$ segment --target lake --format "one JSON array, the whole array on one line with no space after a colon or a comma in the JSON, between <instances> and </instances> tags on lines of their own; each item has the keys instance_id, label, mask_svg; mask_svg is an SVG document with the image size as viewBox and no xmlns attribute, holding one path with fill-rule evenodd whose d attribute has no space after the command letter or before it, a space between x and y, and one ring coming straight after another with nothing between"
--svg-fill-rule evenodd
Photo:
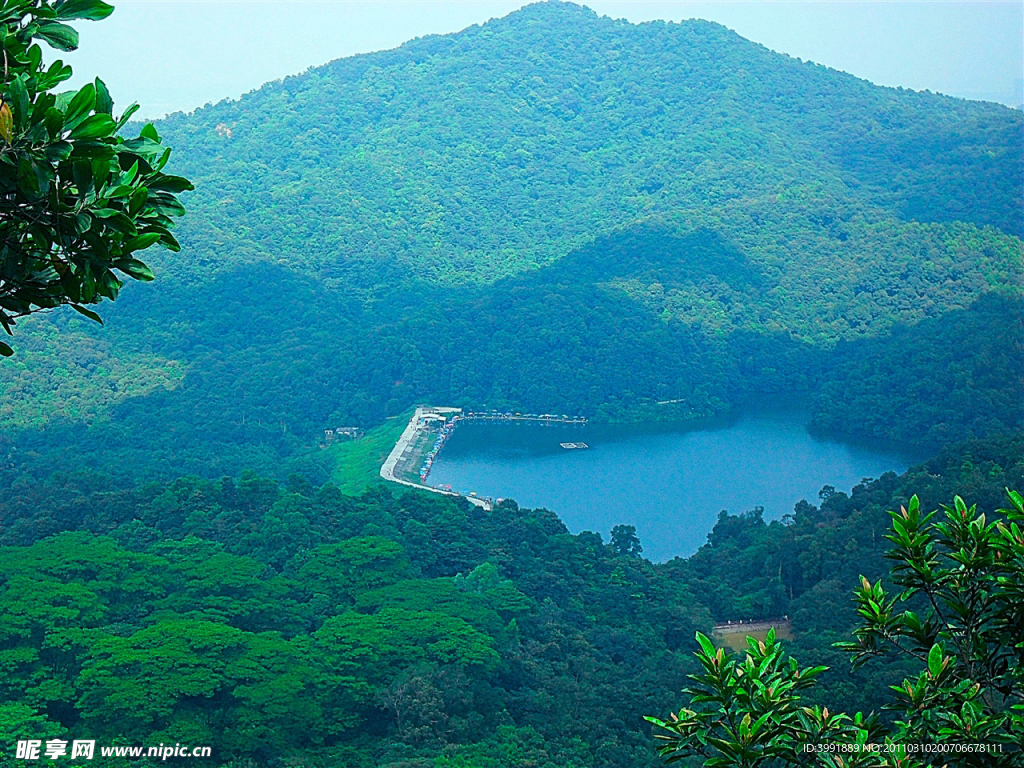
<instances>
[{"instance_id":1,"label":"lake","mask_svg":"<svg viewBox=\"0 0 1024 768\"><path fill-rule=\"evenodd\" d=\"M606 541L614 524L634 524L648 558L658 561L691 554L704 543L722 508L736 514L762 505L767 520L784 516L803 498L817 505L820 488L828 484L847 493L864 478L876 478L888 471L900 473L924 456L908 448L878 443L854 443L816 438L807 431L808 411L798 408L763 405L746 409L731 420L694 427L667 424L562 426L469 422L459 425L435 461L428 482L433 485L447 484L459 492L514 499L523 507L545 507L557 513L573 533L588 530L600 532ZM560 442L586 442L589 449L565 450Z\"/></svg>"}]
</instances>

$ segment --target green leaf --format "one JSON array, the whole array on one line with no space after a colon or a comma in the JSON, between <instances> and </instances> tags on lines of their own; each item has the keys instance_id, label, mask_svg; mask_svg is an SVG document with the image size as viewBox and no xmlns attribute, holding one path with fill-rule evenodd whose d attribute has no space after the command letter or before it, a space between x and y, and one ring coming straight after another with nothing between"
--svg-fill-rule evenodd
<instances>
[{"instance_id":1,"label":"green leaf","mask_svg":"<svg viewBox=\"0 0 1024 768\"><path fill-rule=\"evenodd\" d=\"M123 213L119 212L115 212L113 216L106 217L105 222L107 226L124 235L133 238L137 235L137 228L131 218Z\"/></svg>"},{"instance_id":2,"label":"green leaf","mask_svg":"<svg viewBox=\"0 0 1024 768\"><path fill-rule=\"evenodd\" d=\"M139 186L132 194L130 198L128 208L129 214L133 217L137 215L145 203L148 197L148 189L144 186Z\"/></svg>"},{"instance_id":3,"label":"green leaf","mask_svg":"<svg viewBox=\"0 0 1024 768\"><path fill-rule=\"evenodd\" d=\"M9 104L11 108L14 121L15 131L20 131L25 129L29 116L29 97L27 87L23 78L20 76L13 79L8 85Z\"/></svg>"},{"instance_id":4,"label":"green leaf","mask_svg":"<svg viewBox=\"0 0 1024 768\"><path fill-rule=\"evenodd\" d=\"M103 113L111 116L113 112L113 101L105 84L101 79L96 78L94 84L96 91L96 96L95 111L99 113Z\"/></svg>"},{"instance_id":5,"label":"green leaf","mask_svg":"<svg viewBox=\"0 0 1024 768\"><path fill-rule=\"evenodd\" d=\"M58 164L69 158L74 148L71 143L63 141L59 141L46 147L45 152L47 160L54 164Z\"/></svg>"},{"instance_id":6,"label":"green leaf","mask_svg":"<svg viewBox=\"0 0 1024 768\"><path fill-rule=\"evenodd\" d=\"M928 669L932 676L936 678L941 674L942 668L942 662L943 652L941 647L937 644L934 644L928 654Z\"/></svg>"},{"instance_id":7,"label":"green leaf","mask_svg":"<svg viewBox=\"0 0 1024 768\"><path fill-rule=\"evenodd\" d=\"M101 140L87 139L80 139L75 141L72 156L74 160L102 160L109 161L113 159L116 153L113 146Z\"/></svg>"},{"instance_id":8,"label":"green leaf","mask_svg":"<svg viewBox=\"0 0 1024 768\"><path fill-rule=\"evenodd\" d=\"M64 117L66 125L76 125L78 121L86 115L94 107L96 99L96 90L94 84L88 83L79 90L72 98L68 104Z\"/></svg>"},{"instance_id":9,"label":"green leaf","mask_svg":"<svg viewBox=\"0 0 1024 768\"><path fill-rule=\"evenodd\" d=\"M68 19L76 19L99 20L106 18L114 11L114 7L100 0L67 0L63 2L59 2L54 6L59 18Z\"/></svg>"},{"instance_id":10,"label":"green leaf","mask_svg":"<svg viewBox=\"0 0 1024 768\"><path fill-rule=\"evenodd\" d=\"M45 125L48 135L52 138L56 137L63 129L64 121L64 115L59 109L51 107L46 113L44 119Z\"/></svg>"},{"instance_id":11,"label":"green leaf","mask_svg":"<svg viewBox=\"0 0 1024 768\"><path fill-rule=\"evenodd\" d=\"M181 246L171 233L165 233L160 235L160 243L169 250L176 253L181 251Z\"/></svg>"},{"instance_id":12,"label":"green leaf","mask_svg":"<svg viewBox=\"0 0 1024 768\"><path fill-rule=\"evenodd\" d=\"M136 280L145 283L151 283L156 280L156 276L150 268L137 259L122 259L118 264L118 269L131 276Z\"/></svg>"},{"instance_id":13,"label":"green leaf","mask_svg":"<svg viewBox=\"0 0 1024 768\"><path fill-rule=\"evenodd\" d=\"M817 666L803 670L801 674L801 679L806 680L818 676L830 668L826 666Z\"/></svg>"},{"instance_id":14,"label":"green leaf","mask_svg":"<svg viewBox=\"0 0 1024 768\"><path fill-rule=\"evenodd\" d=\"M149 232L135 236L124 243L124 250L126 253L138 250L143 250L158 242L161 236L157 233Z\"/></svg>"},{"instance_id":15,"label":"green leaf","mask_svg":"<svg viewBox=\"0 0 1024 768\"><path fill-rule=\"evenodd\" d=\"M704 635L700 632L696 632L696 639L703 650L708 656L715 656L715 650L711 641Z\"/></svg>"},{"instance_id":16,"label":"green leaf","mask_svg":"<svg viewBox=\"0 0 1024 768\"><path fill-rule=\"evenodd\" d=\"M117 121L115 125L115 132L120 130L140 108L137 103L132 103L125 111Z\"/></svg>"},{"instance_id":17,"label":"green leaf","mask_svg":"<svg viewBox=\"0 0 1024 768\"><path fill-rule=\"evenodd\" d=\"M76 311L88 318L102 325L103 325L103 320L97 313L78 304L73 303L69 305Z\"/></svg>"},{"instance_id":18,"label":"green leaf","mask_svg":"<svg viewBox=\"0 0 1024 768\"><path fill-rule=\"evenodd\" d=\"M154 166L154 170L158 172L163 170L163 169L168 163L171 153L171 147L164 148L165 149L157 160Z\"/></svg>"},{"instance_id":19,"label":"green leaf","mask_svg":"<svg viewBox=\"0 0 1024 768\"><path fill-rule=\"evenodd\" d=\"M177 193L194 190L194 186L188 179L178 176L164 175L154 181L148 185L149 189L155 191L165 191L173 193Z\"/></svg>"},{"instance_id":20,"label":"green leaf","mask_svg":"<svg viewBox=\"0 0 1024 768\"><path fill-rule=\"evenodd\" d=\"M72 140L84 140L102 138L107 137L113 134L115 124L113 118L108 114L98 113L88 117L72 130L68 137Z\"/></svg>"},{"instance_id":21,"label":"green leaf","mask_svg":"<svg viewBox=\"0 0 1024 768\"><path fill-rule=\"evenodd\" d=\"M79 38L78 32L70 26L58 22L40 21L35 35L48 43L53 48L64 51L73 51L78 48Z\"/></svg>"},{"instance_id":22,"label":"green leaf","mask_svg":"<svg viewBox=\"0 0 1024 768\"><path fill-rule=\"evenodd\" d=\"M35 102L32 108L30 121L34 124L44 122L46 113L56 104L56 98L54 94L50 93L39 93L37 89Z\"/></svg>"},{"instance_id":23,"label":"green leaf","mask_svg":"<svg viewBox=\"0 0 1024 768\"><path fill-rule=\"evenodd\" d=\"M72 68L59 60L52 63L50 67L45 74L37 78L37 83L39 87L49 89L69 79L72 74Z\"/></svg>"},{"instance_id":24,"label":"green leaf","mask_svg":"<svg viewBox=\"0 0 1024 768\"><path fill-rule=\"evenodd\" d=\"M166 193L156 193L150 195L147 201L147 204L151 210L170 216L178 216L182 215L186 212L184 207L179 200L173 196Z\"/></svg>"},{"instance_id":25,"label":"green leaf","mask_svg":"<svg viewBox=\"0 0 1024 768\"><path fill-rule=\"evenodd\" d=\"M90 229L93 223L93 219L89 213L83 212L75 215L75 228L80 234L84 233Z\"/></svg>"},{"instance_id":26,"label":"green leaf","mask_svg":"<svg viewBox=\"0 0 1024 768\"><path fill-rule=\"evenodd\" d=\"M753 735L757 734L772 715L772 712L765 712L752 725L750 730Z\"/></svg>"},{"instance_id":27,"label":"green leaf","mask_svg":"<svg viewBox=\"0 0 1024 768\"><path fill-rule=\"evenodd\" d=\"M74 162L72 170L73 172L73 179L79 195L83 197L93 190L95 185L93 176L91 163L87 162Z\"/></svg>"},{"instance_id":28,"label":"green leaf","mask_svg":"<svg viewBox=\"0 0 1024 768\"><path fill-rule=\"evenodd\" d=\"M110 163L106 162L99 158L93 158L91 164L93 177L97 186L100 187L107 183L109 177L111 172Z\"/></svg>"},{"instance_id":29,"label":"green leaf","mask_svg":"<svg viewBox=\"0 0 1024 768\"><path fill-rule=\"evenodd\" d=\"M151 140L158 143L160 140L157 130L152 123L148 123L140 130L140 136Z\"/></svg>"},{"instance_id":30,"label":"green leaf","mask_svg":"<svg viewBox=\"0 0 1024 768\"><path fill-rule=\"evenodd\" d=\"M38 196L46 193L52 180L53 168L48 164L39 163L27 156L21 156L18 162L18 187L25 194L30 197Z\"/></svg>"},{"instance_id":31,"label":"green leaf","mask_svg":"<svg viewBox=\"0 0 1024 768\"><path fill-rule=\"evenodd\" d=\"M13 355L14 353L13 349L5 343L0 342L0 356L9 357Z\"/></svg>"}]
</instances>

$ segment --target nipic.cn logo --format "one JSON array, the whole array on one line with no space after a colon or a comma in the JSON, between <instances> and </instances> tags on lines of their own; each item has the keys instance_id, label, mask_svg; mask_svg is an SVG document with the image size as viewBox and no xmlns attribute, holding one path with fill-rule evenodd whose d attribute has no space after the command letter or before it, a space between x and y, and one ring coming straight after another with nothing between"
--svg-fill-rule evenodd
<instances>
[{"instance_id":1,"label":"nipic.cn logo","mask_svg":"<svg viewBox=\"0 0 1024 768\"><path fill-rule=\"evenodd\" d=\"M93 760L96 750L96 740L75 740L71 742L61 739L45 740L21 740L17 742L16 759L30 761L46 760L55 761L62 757L71 760ZM183 746L179 743L172 745L161 743L156 746L100 746L99 751L101 757L156 758L163 761L169 758L210 757L212 752L211 747L195 747Z\"/></svg>"}]
</instances>

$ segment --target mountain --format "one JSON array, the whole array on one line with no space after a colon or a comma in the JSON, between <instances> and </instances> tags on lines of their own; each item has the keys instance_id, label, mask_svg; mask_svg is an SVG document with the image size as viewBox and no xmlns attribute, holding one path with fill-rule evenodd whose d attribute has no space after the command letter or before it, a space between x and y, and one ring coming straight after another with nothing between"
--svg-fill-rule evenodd
<instances>
[{"instance_id":1,"label":"mountain","mask_svg":"<svg viewBox=\"0 0 1024 768\"><path fill-rule=\"evenodd\" d=\"M178 151L178 169L196 182L195 210L187 231L195 268L207 269L254 259L283 263L319 276L328 285L371 281L488 282L555 261L579 245L638 220L680 211L705 223L726 216L734 229L766 209L821 211L822 226L838 237L849 219L882 215L925 222L962 221L1024 235L1021 114L1004 107L874 86L855 77L781 56L708 21L631 23L603 18L575 4L545 2L456 35L419 39L392 51L348 58L262 88L244 98L166 120L160 129Z\"/></svg>"},{"instance_id":2,"label":"mountain","mask_svg":"<svg viewBox=\"0 0 1024 768\"><path fill-rule=\"evenodd\" d=\"M128 287L100 330L63 315L26 321L19 357L0 366L0 406L10 452L46 467L67 449L102 466L128 466L159 474L171 464L202 474L298 470L324 478L322 461L308 455L322 429L342 422L371 426L419 401L583 413L605 419L700 417L725 410L751 392L801 392L812 398L822 429L927 443L1021 427L1022 362L1013 349L1022 314L1024 114L998 105L888 88L769 51L714 23L617 22L570 3L551 1L453 35L417 39L397 49L344 59L157 125L175 152L173 170L194 180L179 255L154 255L157 283ZM889 386L901 360L913 394Z\"/></svg>"}]
</instances>

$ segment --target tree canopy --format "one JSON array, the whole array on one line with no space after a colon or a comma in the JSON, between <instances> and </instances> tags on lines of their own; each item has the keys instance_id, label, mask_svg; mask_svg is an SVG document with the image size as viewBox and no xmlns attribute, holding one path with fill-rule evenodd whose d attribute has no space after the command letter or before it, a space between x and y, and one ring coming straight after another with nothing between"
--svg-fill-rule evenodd
<instances>
[{"instance_id":1,"label":"tree canopy","mask_svg":"<svg viewBox=\"0 0 1024 768\"><path fill-rule=\"evenodd\" d=\"M176 252L180 247L171 232L172 218L185 212L176 194L193 188L188 180L162 172L171 154L152 125L145 125L136 139L126 139L118 134L138 108L134 104L117 117L110 93L100 78L76 91L56 92L56 88L71 77L72 69L58 60L46 65L40 41L62 52L77 49L78 33L65 21L106 19L114 8L101 0L5 0L0 8L0 45L3 55L0 113L0 324L9 335L18 317L67 304L97 322L101 318L87 306L117 297L125 276L138 280L153 280L153 272L134 254L158 243ZM0 342L0 355L12 355L11 346Z\"/></svg>"}]
</instances>

